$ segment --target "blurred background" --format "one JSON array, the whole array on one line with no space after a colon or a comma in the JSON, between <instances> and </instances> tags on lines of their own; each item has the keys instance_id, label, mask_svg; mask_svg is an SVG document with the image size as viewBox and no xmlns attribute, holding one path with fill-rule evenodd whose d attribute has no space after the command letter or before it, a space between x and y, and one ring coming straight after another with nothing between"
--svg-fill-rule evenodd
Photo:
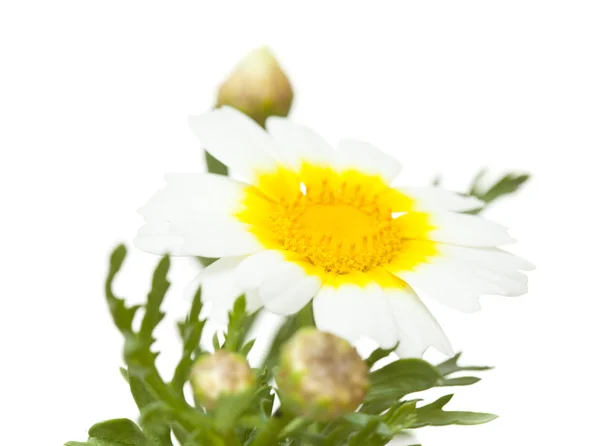
<instances>
[{"instance_id":1,"label":"blurred background","mask_svg":"<svg viewBox=\"0 0 600 446\"><path fill-rule=\"evenodd\" d=\"M444 186L463 192L480 166L487 166L498 175L507 170L531 171L533 178L518 195L496 202L485 214L511 228L519 242L510 249L534 262L539 268L530 275L530 294L517 298L483 298L483 310L475 315L461 314L426 300L466 363L496 365L477 386L460 389L449 407L498 413L498 421L478 427L433 428L417 433L423 445L593 444L600 390L594 365L600 331L598 327L598 172L597 153L600 147L600 6L597 1L509 0L501 2L461 1L395 2L267 2L51 1L3 2L0 6L0 226L2 310L0 314L0 393L10 417L3 420L2 444L57 444L85 437L88 426L105 418L135 417L136 409L119 373L121 337L111 323L102 293L108 253L118 241L130 244L142 220L135 212L163 182L163 172L204 170L199 142L187 127L187 115L204 112L214 103L216 89L241 57L255 47L268 44L288 74L296 94L291 117L318 130L333 143L345 135L365 140L396 156L405 166L399 182L424 186L441 173ZM159 329L160 366L169 367L179 353L173 320L185 312L188 303L181 293L199 268L191 259L176 259L166 306L169 316ZM134 302L143 300L157 258L131 249L116 290Z\"/></svg>"}]
</instances>

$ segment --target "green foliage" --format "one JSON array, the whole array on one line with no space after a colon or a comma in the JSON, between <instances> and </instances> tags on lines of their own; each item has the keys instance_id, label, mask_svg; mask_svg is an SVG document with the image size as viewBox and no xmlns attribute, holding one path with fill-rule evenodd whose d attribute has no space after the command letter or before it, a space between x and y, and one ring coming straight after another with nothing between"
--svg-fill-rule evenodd
<instances>
[{"instance_id":1,"label":"green foliage","mask_svg":"<svg viewBox=\"0 0 600 446\"><path fill-rule=\"evenodd\" d=\"M185 320L178 323L178 329L183 345L181 358L175 370L171 385L180 395L183 395L183 387L188 378L191 367L196 358L201 354L201 350L199 346L200 340L205 324L206 320L200 320L200 314L202 307L200 287L196 292L193 298L190 311Z\"/></svg>"},{"instance_id":2,"label":"green foliage","mask_svg":"<svg viewBox=\"0 0 600 446\"><path fill-rule=\"evenodd\" d=\"M496 415L485 413L468 412L458 411L444 411L443 407L449 402L453 395L447 395L440 398L431 404L423 406L417 409L416 413L417 419L412 426L414 428L429 426L442 426L454 424L457 425L474 425L487 423L497 418Z\"/></svg>"},{"instance_id":3,"label":"green foliage","mask_svg":"<svg viewBox=\"0 0 600 446\"><path fill-rule=\"evenodd\" d=\"M369 367L373 367L378 361L388 356L398 348L398 343L396 345L388 349L383 349L379 348L375 349L365 361Z\"/></svg>"},{"instance_id":4,"label":"green foliage","mask_svg":"<svg viewBox=\"0 0 600 446\"><path fill-rule=\"evenodd\" d=\"M512 172L506 174L490 187L486 189L482 184L482 179L486 173L486 169L483 169L477 173L473 180L468 194L476 197L483 201L486 206L501 197L515 193L529 180L530 176L529 174L519 174ZM466 213L477 214L483 210L483 207Z\"/></svg>"},{"instance_id":5,"label":"green foliage","mask_svg":"<svg viewBox=\"0 0 600 446\"><path fill-rule=\"evenodd\" d=\"M176 325L182 341L182 353L170 381L165 382L154 365L157 353L152 350L155 329L165 316L161 308L170 284L167 279L170 263L168 257L162 257L155 270L145 305L128 307L125 300L113 294L113 282L124 262L126 251L125 246L118 246L112 254L106 284L106 298L114 323L124 337L123 354L125 365L121 370L140 412L138 424L126 419L110 420L91 426L87 442L68 442L67 446L172 446L171 434L175 435L179 444L187 446L352 446L382 446L406 430L429 426L480 424L493 420L494 414L443 410L452 395L447 395L430 404L423 404L409 395L435 387L464 386L475 384L480 378L462 373L485 371L490 367L458 365L459 354L435 366L420 359L399 359L370 372L371 387L360 409L327 423L298 418L275 407L274 369L278 366L280 348L300 328L315 325L311 304L282 324L267 352L263 366L255 370L257 387L245 393L222 397L211 411L191 404L185 398L183 390L194 361L204 353L199 345L206 320L199 318L202 309L201 288L194 294L188 315ZM241 296L234 302L223 343L216 334L212 343L216 350L223 348L247 356L254 344L254 339L248 340L248 333L256 319L256 314L247 313L245 296ZM375 350L365 361L370 369L393 352L394 348ZM138 311L143 311L139 329L133 326L133 318Z\"/></svg>"},{"instance_id":6,"label":"green foliage","mask_svg":"<svg viewBox=\"0 0 600 446\"><path fill-rule=\"evenodd\" d=\"M89 437L87 442L69 442L64 446L79 446L84 445L107 446L156 446L157 444L147 437L137 425L133 421L126 419L114 419L95 424L91 427L88 432Z\"/></svg>"},{"instance_id":7,"label":"green foliage","mask_svg":"<svg viewBox=\"0 0 600 446\"><path fill-rule=\"evenodd\" d=\"M456 354L456 355L441 363L437 367L438 373L442 376L447 376L454 373L458 372L467 371L485 371L490 370L494 367L484 366L458 366L458 360L460 359L461 353Z\"/></svg>"},{"instance_id":8,"label":"green foliage","mask_svg":"<svg viewBox=\"0 0 600 446\"><path fill-rule=\"evenodd\" d=\"M209 152L205 151L205 159L208 172L219 175L228 176L228 170L227 166L222 163L217 159L212 156Z\"/></svg>"},{"instance_id":9,"label":"green foliage","mask_svg":"<svg viewBox=\"0 0 600 446\"><path fill-rule=\"evenodd\" d=\"M232 311L229 312L229 320L228 327L223 348L232 352L241 351L244 349L249 350L243 343L256 317L257 313L252 314L248 314L246 310L246 300L244 294L236 299Z\"/></svg>"}]
</instances>

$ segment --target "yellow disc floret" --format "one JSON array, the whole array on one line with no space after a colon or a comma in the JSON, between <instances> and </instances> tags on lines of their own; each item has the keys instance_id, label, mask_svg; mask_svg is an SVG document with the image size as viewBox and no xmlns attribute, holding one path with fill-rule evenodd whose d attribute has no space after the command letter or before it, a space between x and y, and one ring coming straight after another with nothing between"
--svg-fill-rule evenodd
<instances>
[{"instance_id":1,"label":"yellow disc floret","mask_svg":"<svg viewBox=\"0 0 600 446\"><path fill-rule=\"evenodd\" d=\"M295 260L313 267L323 276L339 276L354 273L369 273L391 263L399 263L408 268L422 262L426 257L435 253L433 244L424 240L427 232L432 229L425 213L414 212L414 202L411 198L388 186L380 177L353 171L339 173L329 169L304 166L299 174L283 169L261 176L256 187L247 188L243 203L245 208L237 215L241 221L250 225L250 230L255 233L267 248L283 250Z\"/></svg>"}]
</instances>

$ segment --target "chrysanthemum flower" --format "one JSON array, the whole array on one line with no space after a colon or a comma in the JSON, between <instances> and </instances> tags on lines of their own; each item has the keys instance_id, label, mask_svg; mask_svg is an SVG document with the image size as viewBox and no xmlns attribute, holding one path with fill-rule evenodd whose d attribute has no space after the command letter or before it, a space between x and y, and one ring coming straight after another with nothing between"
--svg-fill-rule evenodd
<instances>
[{"instance_id":1,"label":"chrysanthemum flower","mask_svg":"<svg viewBox=\"0 0 600 446\"><path fill-rule=\"evenodd\" d=\"M529 263L496 247L513 241L503 226L480 217L461 213L482 205L476 198L462 196L439 188L391 186L401 167L396 160L367 143L343 139L335 150L314 131L283 118L269 118L265 131L242 113L224 107L190 119L190 126L205 148L245 181L205 173L167 174L167 185L140 211L146 221L134 243L148 252L221 258L202 272L203 297L212 301L215 312L224 316L236 297L245 292L250 310L263 306L276 314L289 315L299 311L312 300L316 326L354 342L363 335L388 348L400 341L399 354L418 357L429 345L449 355L453 351L441 328L412 288L464 312L479 309L479 296L489 294L516 296L527 291L527 277L519 271L532 268Z\"/></svg>"}]
</instances>

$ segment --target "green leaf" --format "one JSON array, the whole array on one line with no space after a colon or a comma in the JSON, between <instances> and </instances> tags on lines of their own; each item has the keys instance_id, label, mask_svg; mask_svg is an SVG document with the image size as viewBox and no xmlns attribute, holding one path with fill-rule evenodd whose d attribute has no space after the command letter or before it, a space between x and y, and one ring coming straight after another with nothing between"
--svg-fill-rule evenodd
<instances>
[{"instance_id":1,"label":"green leaf","mask_svg":"<svg viewBox=\"0 0 600 446\"><path fill-rule=\"evenodd\" d=\"M380 417L372 415L356 412L344 415L344 419L350 423L364 428L371 425L375 425L375 430L372 431L380 435L386 437L393 437L394 433L393 431Z\"/></svg>"},{"instance_id":2,"label":"green leaf","mask_svg":"<svg viewBox=\"0 0 600 446\"><path fill-rule=\"evenodd\" d=\"M167 279L167 275L170 267L170 260L168 256L164 256L155 269L152 281L152 286L147 298L147 302L145 306L145 312L143 317L139 334L140 340L150 346L154 341L152 334L157 325L164 317L164 313L160 309L167 291L168 291L170 284Z\"/></svg>"},{"instance_id":3,"label":"green leaf","mask_svg":"<svg viewBox=\"0 0 600 446\"><path fill-rule=\"evenodd\" d=\"M472 181L470 186L468 195L472 195L478 197L478 199L481 194L480 187L481 189L481 181L487 172L487 168L482 168L477 172Z\"/></svg>"},{"instance_id":4,"label":"green leaf","mask_svg":"<svg viewBox=\"0 0 600 446\"><path fill-rule=\"evenodd\" d=\"M201 296L201 289L199 288L194 295L190 311L184 322L179 322L178 326L183 345L181 358L175 370L171 385L179 394L183 395L183 387L188 378L189 373L194 361L200 352L199 347L200 340L205 324L206 320L200 320L199 318L202 307Z\"/></svg>"},{"instance_id":5,"label":"green leaf","mask_svg":"<svg viewBox=\"0 0 600 446\"><path fill-rule=\"evenodd\" d=\"M85 442L69 442L65 443L65 446L126 446L122 443L118 443L102 440L92 438Z\"/></svg>"},{"instance_id":6,"label":"green leaf","mask_svg":"<svg viewBox=\"0 0 600 446\"><path fill-rule=\"evenodd\" d=\"M113 282L116 275L120 270L126 256L127 251L125 246L121 244L114 249L110 257L109 270L105 284L105 293L107 302L114 322L118 329L123 333L132 331L132 322L139 306L126 307L125 300L114 295L112 288Z\"/></svg>"},{"instance_id":7,"label":"green leaf","mask_svg":"<svg viewBox=\"0 0 600 446\"><path fill-rule=\"evenodd\" d=\"M462 386L466 386L474 384L480 381L482 379L477 377L471 376L465 376L461 377L449 378L444 378L436 385L439 387Z\"/></svg>"},{"instance_id":8,"label":"green leaf","mask_svg":"<svg viewBox=\"0 0 600 446\"><path fill-rule=\"evenodd\" d=\"M205 267L209 266L218 260L220 259L216 258L210 258L198 256L196 258L201 265Z\"/></svg>"},{"instance_id":9,"label":"green leaf","mask_svg":"<svg viewBox=\"0 0 600 446\"><path fill-rule=\"evenodd\" d=\"M132 421L128 419L114 419L95 424L88 431L89 438L87 442L67 442L66 446L94 445L99 446L154 446L155 444L148 439L137 425Z\"/></svg>"},{"instance_id":10,"label":"green leaf","mask_svg":"<svg viewBox=\"0 0 600 446\"><path fill-rule=\"evenodd\" d=\"M252 369L256 375L257 387L249 412L259 414L263 420L270 418L273 411L275 397L275 393L270 383L270 370L264 369Z\"/></svg>"},{"instance_id":11,"label":"green leaf","mask_svg":"<svg viewBox=\"0 0 600 446\"><path fill-rule=\"evenodd\" d=\"M381 417L388 425L393 427L395 434L404 429L410 428L416 420L416 405L419 400L411 400L409 401L401 401L397 402Z\"/></svg>"},{"instance_id":12,"label":"green leaf","mask_svg":"<svg viewBox=\"0 0 600 446\"><path fill-rule=\"evenodd\" d=\"M157 401L141 376L147 373L147 368L153 366L155 355L150 352L149 348L152 342L152 332L155 326L163 317L159 309L168 285L166 278L169 266L168 258L163 258L155 271L152 290L149 294L141 329L139 335L133 331L132 320L139 306L127 307L124 300L115 296L112 290L112 284L116 275L120 270L126 255L126 249L124 245L119 245L113 252L110 259L109 271L106 282L106 297L114 322L125 337L124 352L125 361L128 367L121 369L121 373L128 381L131 393L140 411L147 405ZM143 426L145 434L156 444L167 446L171 446L169 426L153 425Z\"/></svg>"},{"instance_id":13,"label":"green leaf","mask_svg":"<svg viewBox=\"0 0 600 446\"><path fill-rule=\"evenodd\" d=\"M227 166L222 163L211 155L209 152L205 151L205 158L208 172L220 175L227 176L228 174L228 170Z\"/></svg>"},{"instance_id":14,"label":"green leaf","mask_svg":"<svg viewBox=\"0 0 600 446\"><path fill-rule=\"evenodd\" d=\"M384 349L378 348L372 352L368 358L365 361L369 368L374 367L375 363L382 359L386 357L390 354L395 351L399 344L396 345L388 349Z\"/></svg>"},{"instance_id":15,"label":"green leaf","mask_svg":"<svg viewBox=\"0 0 600 446\"><path fill-rule=\"evenodd\" d=\"M367 424L354 435L350 439L348 443L349 446L359 446L372 445L372 442L368 441L371 436L377 433L381 423L378 418L373 418L367 422Z\"/></svg>"},{"instance_id":16,"label":"green leaf","mask_svg":"<svg viewBox=\"0 0 600 446\"><path fill-rule=\"evenodd\" d=\"M248 356L248 355L252 349L255 343L256 339L251 339L251 340L244 344L242 348L240 349L240 353L244 356Z\"/></svg>"},{"instance_id":17,"label":"green leaf","mask_svg":"<svg viewBox=\"0 0 600 446\"><path fill-rule=\"evenodd\" d=\"M212 339L212 343L214 351L216 351L222 348L221 341L220 343L219 336L219 331L215 332Z\"/></svg>"},{"instance_id":18,"label":"green leaf","mask_svg":"<svg viewBox=\"0 0 600 446\"><path fill-rule=\"evenodd\" d=\"M242 348L244 340L256 317L256 313L252 314L248 314L246 311L246 299L244 295L240 295L236 300L232 309L229 313L229 321L225 341L223 348L230 351L235 352Z\"/></svg>"},{"instance_id":19,"label":"green leaf","mask_svg":"<svg viewBox=\"0 0 600 446\"><path fill-rule=\"evenodd\" d=\"M482 200L486 205L494 201L503 196L515 193L517 191L529 180L530 176L529 174L519 174L512 172L506 174L487 190L480 184L482 179L486 172L483 168L475 177L471 185L470 194ZM483 208L480 208L466 213L475 214L480 212Z\"/></svg>"},{"instance_id":20,"label":"green leaf","mask_svg":"<svg viewBox=\"0 0 600 446\"><path fill-rule=\"evenodd\" d=\"M451 399L454 395L447 395L442 397L430 404L417 409L417 421L410 427L415 428L426 426L465 425L475 425L487 423L497 418L497 416L489 413L466 412L462 411L444 411L443 408Z\"/></svg>"},{"instance_id":21,"label":"green leaf","mask_svg":"<svg viewBox=\"0 0 600 446\"><path fill-rule=\"evenodd\" d=\"M493 369L493 367L483 366L458 366L458 360L460 359L461 353L458 353L453 357L441 363L436 366L438 373L442 376L447 376L453 373L464 371L485 371Z\"/></svg>"},{"instance_id":22,"label":"green leaf","mask_svg":"<svg viewBox=\"0 0 600 446\"><path fill-rule=\"evenodd\" d=\"M371 388L366 398L366 402L374 401L381 398L392 397L397 400L408 394L428 389L435 386L440 378L438 371L430 364L420 359L411 358L397 360L375 371L370 374Z\"/></svg>"}]
</instances>

